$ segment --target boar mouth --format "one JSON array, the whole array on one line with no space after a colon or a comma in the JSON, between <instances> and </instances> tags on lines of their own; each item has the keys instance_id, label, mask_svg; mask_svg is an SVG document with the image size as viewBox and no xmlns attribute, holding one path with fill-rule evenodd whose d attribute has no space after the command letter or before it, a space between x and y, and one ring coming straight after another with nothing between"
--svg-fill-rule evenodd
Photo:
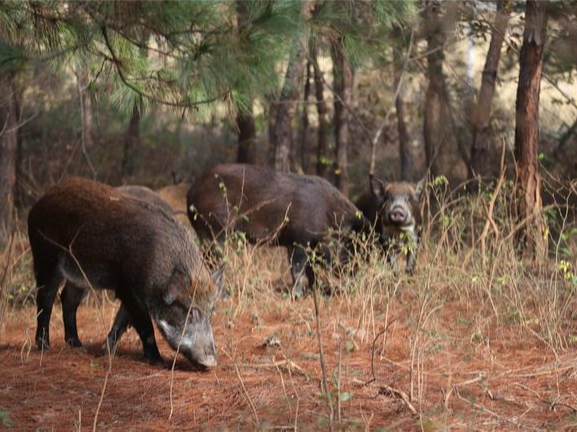
<instances>
[{"instance_id":1,"label":"boar mouth","mask_svg":"<svg viewBox=\"0 0 577 432\"><path fill-rule=\"evenodd\" d=\"M217 362L215 355L208 355L204 356L200 359L196 356L189 350L185 350L181 352L193 366L196 369L203 371L207 371L212 368L217 366Z\"/></svg>"}]
</instances>

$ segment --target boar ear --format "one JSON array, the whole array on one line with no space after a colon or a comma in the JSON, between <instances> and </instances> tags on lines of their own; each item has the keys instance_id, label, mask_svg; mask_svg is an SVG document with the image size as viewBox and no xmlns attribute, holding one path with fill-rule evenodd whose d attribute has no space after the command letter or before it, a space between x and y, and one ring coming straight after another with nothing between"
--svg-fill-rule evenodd
<instances>
[{"instance_id":1,"label":"boar ear","mask_svg":"<svg viewBox=\"0 0 577 432\"><path fill-rule=\"evenodd\" d=\"M427 181L427 176L426 176L418 182L415 186L415 191L417 200L421 201L420 200L424 191L426 187Z\"/></svg>"},{"instance_id":2,"label":"boar ear","mask_svg":"<svg viewBox=\"0 0 577 432\"><path fill-rule=\"evenodd\" d=\"M385 190L385 183L371 174L369 174L370 186L371 192L373 196L381 200L384 198Z\"/></svg>"},{"instance_id":3,"label":"boar ear","mask_svg":"<svg viewBox=\"0 0 577 432\"><path fill-rule=\"evenodd\" d=\"M226 263L223 263L216 271L212 273L211 278L215 284L217 288L217 290L214 298L213 301L222 296L224 283L223 285L223 277L224 271L226 267Z\"/></svg>"},{"instance_id":4,"label":"boar ear","mask_svg":"<svg viewBox=\"0 0 577 432\"><path fill-rule=\"evenodd\" d=\"M178 269L175 269L171 277L167 287L166 291L163 296L163 300L167 305L171 305L178 297L183 290L190 284L190 278L182 271Z\"/></svg>"}]
</instances>

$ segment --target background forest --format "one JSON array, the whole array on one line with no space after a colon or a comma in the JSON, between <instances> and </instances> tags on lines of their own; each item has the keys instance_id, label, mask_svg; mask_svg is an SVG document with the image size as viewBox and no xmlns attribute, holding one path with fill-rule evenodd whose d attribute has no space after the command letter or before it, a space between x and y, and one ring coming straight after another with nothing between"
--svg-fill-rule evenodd
<instances>
[{"instance_id":1,"label":"background forest","mask_svg":"<svg viewBox=\"0 0 577 432\"><path fill-rule=\"evenodd\" d=\"M577 109L574 97L575 61L570 51L577 38L575 2L377 1L287 1L131 2L2 2L0 55L3 129L1 137L0 164L3 233L9 232L14 202L17 212L23 212L48 185L70 175L89 176L112 184L141 183L156 187L191 178L217 162L234 161L271 165L280 170L317 174L328 178L346 195L353 199L366 189L368 171L385 179L420 179L429 170L433 177L444 175L454 187L473 177L489 180L498 176L501 143L506 143L508 160L523 147L556 177L570 178L575 171L574 156ZM540 53L522 56L525 9L535 4L537 21L525 30L527 43L533 40ZM523 94L538 94L540 82L542 97L533 101L527 120L516 117ZM534 137L516 136L521 121L532 124ZM525 86L519 74L532 74L532 90Z\"/></svg>"},{"instance_id":2,"label":"background forest","mask_svg":"<svg viewBox=\"0 0 577 432\"><path fill-rule=\"evenodd\" d=\"M368 428L393 424L403 429L476 428L559 428L576 426L577 276L575 270L577 136L577 1L571 0L410 0L0 1L0 355L0 370L7 371L7 385L0 384L0 426L79 428L84 420L95 428L186 428L227 424L236 427L319 427ZM220 162L241 162L325 177L353 202L369 189L369 173L387 181L428 179L424 207L423 239L415 276L394 273L370 247L355 276L324 274L321 281L340 287L336 296L322 299L321 318L309 299L294 303L286 294L289 275L284 254L235 242L228 245L226 283L234 295L231 303L218 310L214 327L222 361L217 379L180 370L152 375L147 383L160 391L154 397L137 385L127 387L122 377L138 381L147 369L138 360L139 343L135 334L124 343L125 357L103 359L98 347L116 307L108 298L90 298L83 319L92 323L86 330L95 341L82 356L66 351L51 359L31 349L27 331L35 320L33 278L25 228L28 210L49 186L73 175L91 178L113 185L138 184L157 189L194 180L200 173ZM66 407L47 407L45 399L54 382L66 381L67 368L82 363L91 363L69 380L85 383L92 393L73 393L70 398L79 418ZM135 412L114 403L120 399L132 402Z\"/></svg>"}]
</instances>

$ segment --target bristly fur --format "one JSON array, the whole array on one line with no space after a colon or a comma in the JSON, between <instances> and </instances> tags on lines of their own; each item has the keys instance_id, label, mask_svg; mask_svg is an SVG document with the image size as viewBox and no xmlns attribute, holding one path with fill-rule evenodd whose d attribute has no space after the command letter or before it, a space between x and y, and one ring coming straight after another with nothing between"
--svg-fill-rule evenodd
<instances>
[{"instance_id":1,"label":"bristly fur","mask_svg":"<svg viewBox=\"0 0 577 432\"><path fill-rule=\"evenodd\" d=\"M149 314L157 320L169 314L175 327L182 329L186 320L186 310L192 306L197 308L201 319L209 323L217 288L196 249L190 232L176 220L168 206L160 206L149 200L134 197L122 191L104 184L84 179L73 179L52 187L31 209L28 220L29 234L39 292L39 323L37 337L38 345L48 344L47 338L49 317L55 293L62 279L68 280L66 291L85 291L90 287L114 290L126 311L121 311L113 328L122 333L125 329L129 319L139 332L144 345L149 344L154 352L148 354L154 357L158 351L152 336L152 343L146 339L138 328L137 315L141 325L152 331ZM66 339L72 338L79 347L75 319L77 304L69 294L71 304L62 302L69 316Z\"/></svg>"}]
</instances>

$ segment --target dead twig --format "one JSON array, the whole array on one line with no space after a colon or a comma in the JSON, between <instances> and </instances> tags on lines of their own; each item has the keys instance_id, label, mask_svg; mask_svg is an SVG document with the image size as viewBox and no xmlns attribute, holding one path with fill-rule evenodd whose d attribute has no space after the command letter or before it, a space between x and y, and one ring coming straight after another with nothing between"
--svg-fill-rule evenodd
<instances>
[{"instance_id":1,"label":"dead twig","mask_svg":"<svg viewBox=\"0 0 577 432\"><path fill-rule=\"evenodd\" d=\"M499 178L497 184L494 189L492 195L487 211L487 219L483 230L479 240L481 244L482 264L483 268L486 268L486 263L487 259L486 254L486 240L490 229L492 226L497 240L501 234L493 218L494 208L505 178L505 164L506 146L505 139L502 137L502 149Z\"/></svg>"},{"instance_id":2,"label":"dead twig","mask_svg":"<svg viewBox=\"0 0 577 432\"><path fill-rule=\"evenodd\" d=\"M97 423L99 415L102 405L106 390L109 378L112 368L112 355L109 350L108 355L108 368L105 376L104 381L96 411L93 423L93 432L97 431Z\"/></svg>"},{"instance_id":3,"label":"dead twig","mask_svg":"<svg viewBox=\"0 0 577 432\"><path fill-rule=\"evenodd\" d=\"M390 396L395 397L401 399L401 400L413 415L418 416L418 412L411 403L407 394L401 390L399 390L385 384L379 384L379 390L378 395Z\"/></svg>"},{"instance_id":4,"label":"dead twig","mask_svg":"<svg viewBox=\"0 0 577 432\"><path fill-rule=\"evenodd\" d=\"M246 388L238 367L236 363L230 354L224 350L221 350L228 356L231 361L235 370L238 379L241 385L243 392L248 404L252 411L255 418L256 424L258 426L260 422L259 419L258 414L250 396Z\"/></svg>"},{"instance_id":5,"label":"dead twig","mask_svg":"<svg viewBox=\"0 0 577 432\"><path fill-rule=\"evenodd\" d=\"M330 430L333 430L334 412L331 397L329 390L327 374L322 342L320 319L320 313L319 309L318 302L317 284L313 284L316 285L312 287L315 312L317 336L318 345L319 349L319 357L322 373L322 383L328 410L329 412L329 422Z\"/></svg>"},{"instance_id":6,"label":"dead twig","mask_svg":"<svg viewBox=\"0 0 577 432\"><path fill-rule=\"evenodd\" d=\"M374 367L374 359L375 349L376 343L379 337L387 332L389 328L397 319L398 318L393 318L389 323L383 330L376 335L373 341L372 347L371 360L371 368L372 378L368 381L363 384L363 385L367 385L377 380Z\"/></svg>"},{"instance_id":7,"label":"dead twig","mask_svg":"<svg viewBox=\"0 0 577 432\"><path fill-rule=\"evenodd\" d=\"M240 367L249 368L281 368L292 371L296 371L300 375L304 376L305 374L301 367L297 364L291 360L287 360L280 361L274 361L270 363L256 364L251 364L243 365Z\"/></svg>"},{"instance_id":8,"label":"dead twig","mask_svg":"<svg viewBox=\"0 0 577 432\"><path fill-rule=\"evenodd\" d=\"M570 409L573 413L577 413L577 408L569 404L564 403L550 400L544 398L540 396L538 392L520 383L513 383L517 386L531 392L542 402L550 406L550 410L554 411L556 406L564 407Z\"/></svg>"}]
</instances>

